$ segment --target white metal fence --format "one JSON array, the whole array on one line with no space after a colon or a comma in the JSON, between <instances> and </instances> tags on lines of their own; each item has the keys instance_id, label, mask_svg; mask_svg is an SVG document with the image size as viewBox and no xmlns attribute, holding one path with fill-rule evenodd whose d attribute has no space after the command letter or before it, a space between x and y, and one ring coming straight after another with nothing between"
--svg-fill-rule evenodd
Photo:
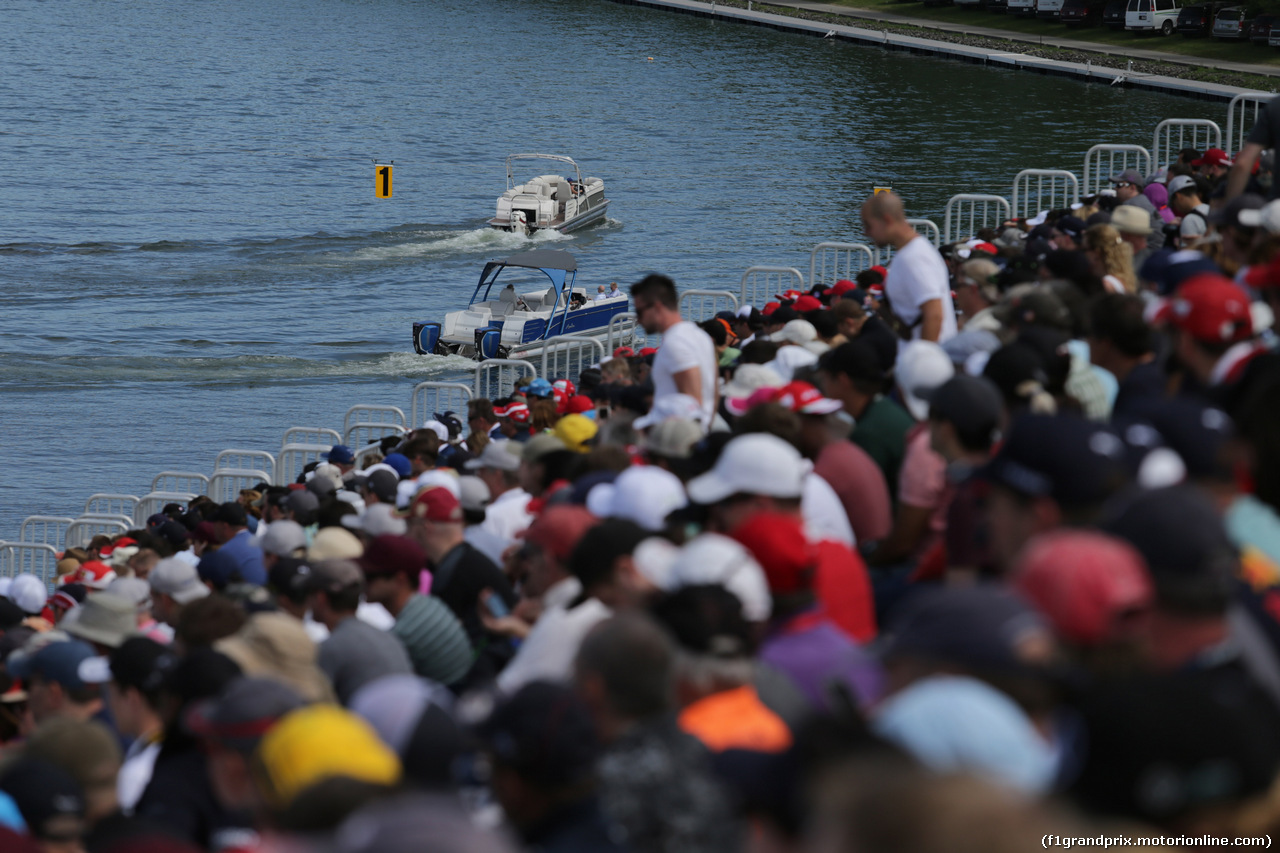
<instances>
[{"instance_id":1,"label":"white metal fence","mask_svg":"<svg viewBox=\"0 0 1280 853\"><path fill-rule=\"evenodd\" d=\"M876 250L866 244L832 241L826 241L815 245L810 254L808 285L810 289L822 285L829 287L842 279L855 280L858 273L876 264L877 256Z\"/></svg>"},{"instance_id":2,"label":"white metal fence","mask_svg":"<svg viewBox=\"0 0 1280 853\"><path fill-rule=\"evenodd\" d=\"M124 494L102 493L95 493L86 500L83 515L114 515L132 518L137 504L140 500L138 496Z\"/></svg>"},{"instance_id":3,"label":"white metal fence","mask_svg":"<svg viewBox=\"0 0 1280 853\"><path fill-rule=\"evenodd\" d=\"M342 435L336 430L320 427L311 427L295 426L286 430L282 442L282 447L289 444L320 444L337 445L342 443Z\"/></svg>"},{"instance_id":4,"label":"white metal fence","mask_svg":"<svg viewBox=\"0 0 1280 853\"><path fill-rule=\"evenodd\" d=\"M350 408L344 418L343 443L353 448L377 441L386 436L403 434L407 428L406 418L402 410L397 407L380 405L358 405Z\"/></svg>"},{"instance_id":5,"label":"white metal fence","mask_svg":"<svg viewBox=\"0 0 1280 853\"><path fill-rule=\"evenodd\" d=\"M198 495L207 494L209 478L203 474L199 473L172 471L162 471L153 479L150 491Z\"/></svg>"},{"instance_id":6,"label":"white metal fence","mask_svg":"<svg viewBox=\"0 0 1280 853\"><path fill-rule=\"evenodd\" d=\"M950 198L945 208L943 234L943 241L947 244L971 237L984 227L999 228L1003 222L1011 218L1011 207L1008 200L999 196L987 194L958 194Z\"/></svg>"},{"instance_id":7,"label":"white metal fence","mask_svg":"<svg viewBox=\"0 0 1280 853\"><path fill-rule=\"evenodd\" d=\"M1047 169L1024 169L1015 176L1012 189L1012 219L1034 216L1039 210L1051 210L1068 208L1080 200L1079 180L1075 174L1067 170Z\"/></svg>"},{"instance_id":8,"label":"white metal fence","mask_svg":"<svg viewBox=\"0 0 1280 853\"><path fill-rule=\"evenodd\" d=\"M805 290L804 276L797 268L779 266L759 265L749 267L744 273L741 279L739 305L751 305L758 309L762 308L766 303L774 299L775 295L790 290Z\"/></svg>"},{"instance_id":9,"label":"white metal fence","mask_svg":"<svg viewBox=\"0 0 1280 853\"><path fill-rule=\"evenodd\" d=\"M21 523L19 531L19 542L49 544L60 550L64 548L65 536L67 529L74 520L73 518L42 515L33 515L25 518Z\"/></svg>"},{"instance_id":10,"label":"white metal fence","mask_svg":"<svg viewBox=\"0 0 1280 853\"><path fill-rule=\"evenodd\" d=\"M56 576L56 566L58 550L52 544L13 542L0 546L0 576L14 577L19 574L28 573L35 575L51 590Z\"/></svg>"},{"instance_id":11,"label":"white metal fence","mask_svg":"<svg viewBox=\"0 0 1280 853\"><path fill-rule=\"evenodd\" d=\"M605 345L606 353L610 355L619 347L625 346L634 348L643 331L639 326L637 316L634 312L629 311L616 314L612 317L607 328Z\"/></svg>"},{"instance_id":12,"label":"white metal fence","mask_svg":"<svg viewBox=\"0 0 1280 853\"><path fill-rule=\"evenodd\" d=\"M136 526L143 527L150 516L160 512L166 504L174 503L187 507L191 501L200 495L189 492L163 491L152 491L140 499L134 511L134 521Z\"/></svg>"},{"instance_id":13,"label":"white metal fence","mask_svg":"<svg viewBox=\"0 0 1280 853\"><path fill-rule=\"evenodd\" d=\"M459 413L459 419L464 421L467 404L472 398L472 389L465 384L444 382L427 381L419 383L414 387L411 399L411 423L420 424L436 413L451 411Z\"/></svg>"},{"instance_id":14,"label":"white metal fence","mask_svg":"<svg viewBox=\"0 0 1280 853\"><path fill-rule=\"evenodd\" d=\"M1248 134L1257 120L1264 106L1276 96L1257 93L1243 93L1234 97L1229 104L1226 137L1224 149L1230 155L1234 157L1242 147Z\"/></svg>"},{"instance_id":15,"label":"white metal fence","mask_svg":"<svg viewBox=\"0 0 1280 853\"><path fill-rule=\"evenodd\" d=\"M238 500L240 490L251 488L259 482L275 483L276 458L269 452L234 449L221 451L216 458L214 470L209 485L208 494L212 499L220 503Z\"/></svg>"},{"instance_id":16,"label":"white metal fence","mask_svg":"<svg viewBox=\"0 0 1280 853\"><path fill-rule=\"evenodd\" d=\"M1210 147L1222 148L1222 132L1218 123L1205 119L1166 119L1157 124L1154 134L1151 151L1153 158L1153 168L1158 169L1169 164L1181 149L1190 147L1202 152Z\"/></svg>"},{"instance_id":17,"label":"white metal fence","mask_svg":"<svg viewBox=\"0 0 1280 853\"><path fill-rule=\"evenodd\" d=\"M474 371L473 392L475 397L493 400L510 395L516 381L524 376L533 379L537 377L537 373L533 365L526 361L509 359L489 359L477 365Z\"/></svg>"},{"instance_id":18,"label":"white metal fence","mask_svg":"<svg viewBox=\"0 0 1280 853\"><path fill-rule=\"evenodd\" d=\"M605 352L603 344L592 337L558 336L547 340L541 354L539 375L551 382L563 378L576 382L583 370L601 361Z\"/></svg>"},{"instance_id":19,"label":"white metal fence","mask_svg":"<svg viewBox=\"0 0 1280 853\"><path fill-rule=\"evenodd\" d=\"M1086 152L1083 169L1083 195L1088 196L1095 195L1101 190L1110 186L1110 179L1129 169L1135 169L1145 177L1153 173L1151 152L1141 145L1123 144L1100 144L1093 146Z\"/></svg>"},{"instance_id":20,"label":"white metal fence","mask_svg":"<svg viewBox=\"0 0 1280 853\"><path fill-rule=\"evenodd\" d=\"M678 307L682 318L696 323L710 319L722 310L736 312L740 304L736 295L728 291L692 289L680 293ZM545 371L541 375L551 378Z\"/></svg>"},{"instance_id":21,"label":"white metal fence","mask_svg":"<svg viewBox=\"0 0 1280 853\"><path fill-rule=\"evenodd\" d=\"M96 535L114 536L128 531L133 525L132 516L114 515L86 515L74 520L66 532L66 548L86 547Z\"/></svg>"},{"instance_id":22,"label":"white metal fence","mask_svg":"<svg viewBox=\"0 0 1280 853\"><path fill-rule=\"evenodd\" d=\"M276 484L285 486L296 482L306 465L314 461L322 461L323 457L332 447L330 443L311 444L298 442L287 444L282 447L276 465Z\"/></svg>"}]
</instances>

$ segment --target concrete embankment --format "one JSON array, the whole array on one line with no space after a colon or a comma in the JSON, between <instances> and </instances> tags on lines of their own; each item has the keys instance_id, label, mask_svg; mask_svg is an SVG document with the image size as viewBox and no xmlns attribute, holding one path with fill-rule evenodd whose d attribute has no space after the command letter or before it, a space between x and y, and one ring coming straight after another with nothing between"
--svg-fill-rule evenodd
<instances>
[{"instance_id":1,"label":"concrete embankment","mask_svg":"<svg viewBox=\"0 0 1280 853\"><path fill-rule=\"evenodd\" d=\"M1124 58L1099 52L1099 63L1055 59L1016 51L1017 41L1009 41L1009 50L994 50L988 46L976 46L873 28L875 21L868 20L861 26L812 20L760 10L692 0L613 0L617 2L721 20L728 20L790 32L878 46L886 49L952 58L972 63L1071 77L1106 85L1123 85L1212 100L1227 101L1240 94L1271 94L1252 89L1104 66L1101 62L1116 63ZM843 15L853 21L861 10L840 11L841 7L824 4L795 3L796 8ZM914 22L950 32L964 32L960 28L936 22ZM1051 38L1039 42L1048 47L1058 47ZM1063 47L1077 50L1078 42Z\"/></svg>"}]
</instances>

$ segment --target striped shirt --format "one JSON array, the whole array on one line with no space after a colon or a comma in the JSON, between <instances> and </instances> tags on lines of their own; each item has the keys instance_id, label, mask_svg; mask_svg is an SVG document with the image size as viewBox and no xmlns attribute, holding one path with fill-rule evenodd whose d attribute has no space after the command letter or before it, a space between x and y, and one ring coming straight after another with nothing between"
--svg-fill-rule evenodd
<instances>
[{"instance_id":1,"label":"striped shirt","mask_svg":"<svg viewBox=\"0 0 1280 853\"><path fill-rule=\"evenodd\" d=\"M401 610L391 631L404 645L417 675L448 685L458 682L466 675L472 664L471 647L462 625L449 608L437 598L414 594Z\"/></svg>"}]
</instances>

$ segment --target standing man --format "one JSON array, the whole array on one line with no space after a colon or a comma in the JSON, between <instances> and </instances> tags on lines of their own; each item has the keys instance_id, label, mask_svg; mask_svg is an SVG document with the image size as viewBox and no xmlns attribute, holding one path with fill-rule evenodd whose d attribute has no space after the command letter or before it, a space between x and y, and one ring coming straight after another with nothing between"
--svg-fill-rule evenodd
<instances>
[{"instance_id":1,"label":"standing man","mask_svg":"<svg viewBox=\"0 0 1280 853\"><path fill-rule=\"evenodd\" d=\"M717 360L714 345L709 335L694 323L681 319L678 308L678 300L674 282L665 276L649 275L630 288L637 320L648 334L659 333L663 336L661 345L655 357L651 372L654 389L654 407L664 397L685 394L701 402L703 412L702 423L708 426L715 415L717 404Z\"/></svg>"},{"instance_id":2,"label":"standing man","mask_svg":"<svg viewBox=\"0 0 1280 853\"><path fill-rule=\"evenodd\" d=\"M896 253L884 284L884 293L893 314L905 329L899 333L904 337L941 343L958 333L946 262L928 240L922 238L906 220L903 204L899 196L890 192L875 194L863 204L861 214L864 233L879 247L891 246Z\"/></svg>"}]
</instances>

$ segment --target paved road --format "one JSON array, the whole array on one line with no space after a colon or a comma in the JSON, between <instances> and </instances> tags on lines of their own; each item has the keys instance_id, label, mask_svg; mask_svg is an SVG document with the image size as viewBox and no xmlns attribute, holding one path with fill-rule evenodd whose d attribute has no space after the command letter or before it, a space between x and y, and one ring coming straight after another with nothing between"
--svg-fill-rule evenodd
<instances>
[{"instance_id":1,"label":"paved road","mask_svg":"<svg viewBox=\"0 0 1280 853\"><path fill-rule=\"evenodd\" d=\"M1115 46L1068 38L1046 37L977 25L976 20L994 18L975 11L975 24L956 24L931 20L890 12L854 8L841 5L793 0L767 0L770 6L786 7L843 16L853 19L877 21L915 26L934 30L1012 40L1017 42L1050 46L1079 51L1103 54L1124 59L1157 61L1189 66L1200 66L1235 72L1275 77L1280 77L1280 67L1260 64L1242 63L1191 57L1186 55L1126 46ZM1142 41L1158 41L1156 36Z\"/></svg>"}]
</instances>

